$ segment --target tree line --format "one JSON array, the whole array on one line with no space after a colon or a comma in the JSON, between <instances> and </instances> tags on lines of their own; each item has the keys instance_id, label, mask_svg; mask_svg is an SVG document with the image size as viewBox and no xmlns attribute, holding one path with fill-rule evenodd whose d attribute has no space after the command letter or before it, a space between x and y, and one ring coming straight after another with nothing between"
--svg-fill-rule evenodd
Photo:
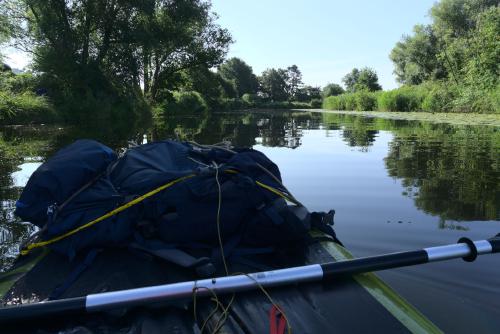
<instances>
[{"instance_id":1,"label":"tree line","mask_svg":"<svg viewBox=\"0 0 500 334\"><path fill-rule=\"evenodd\" d=\"M416 25L413 30L413 34L404 36L394 47L389 56L394 65L394 72L397 80L402 86L394 90L377 93L370 93L365 91L329 98L324 101L323 107L329 109L355 110L407 111L500 113L500 9L498 0L440 0L430 10L431 23L427 25Z\"/></svg>"},{"instance_id":2,"label":"tree line","mask_svg":"<svg viewBox=\"0 0 500 334\"><path fill-rule=\"evenodd\" d=\"M152 106L172 97L172 93L182 85L191 84L186 77L197 72L207 75L206 71L222 62L232 41L229 32L217 24L209 2L200 0L180 0L176 1L158 0L97 0L75 1L47 0L7 0L2 4L0 16L6 24L2 35L14 40L17 47L31 54L33 71L38 74L38 85L65 116L78 119L105 116L111 118L144 113Z\"/></svg>"},{"instance_id":3,"label":"tree line","mask_svg":"<svg viewBox=\"0 0 500 334\"><path fill-rule=\"evenodd\" d=\"M229 32L217 23L209 1L201 0L80 0L74 1L52 0L4 0L0 9L0 44L12 45L32 55L31 74L15 75L5 65L0 72L0 122L13 118L30 120L57 117L61 120L76 122L91 119L128 119L178 110L238 109L252 107L323 107L331 109L409 111L432 111L491 112L500 110L499 66L500 62L500 10L497 0L441 0L432 7L430 13L432 21L429 25L416 25L412 35L402 37L389 55L395 66L394 74L403 87L383 93L376 72L370 68L355 68L342 79L343 87L335 82L322 88L303 84L301 70L295 64L284 68L270 68L258 75L241 58L226 59L229 46L233 41Z\"/></svg>"},{"instance_id":4,"label":"tree line","mask_svg":"<svg viewBox=\"0 0 500 334\"><path fill-rule=\"evenodd\" d=\"M9 41L32 56L31 72L16 76L6 66L0 73L0 92L2 96L0 121L16 115L16 121L53 119L56 113L64 120L75 122L91 119L109 119L137 117L154 112L235 108L262 106L277 107L320 107L323 97L344 93L344 89L338 84L327 85L324 89L303 84L301 70L295 64L285 68L269 68L259 75L254 74L252 68L240 58L225 59L232 38L227 30L217 24L208 1L198 0L132 0L128 1L110 0L63 1L59 0L5 0L0 10L0 41L4 46ZM374 71L369 69L355 70L344 79L348 91L354 91L365 85L380 90Z\"/></svg>"},{"instance_id":5,"label":"tree line","mask_svg":"<svg viewBox=\"0 0 500 334\"><path fill-rule=\"evenodd\" d=\"M395 67L394 73L398 82L406 86L430 86L429 93L442 102L435 106L448 111L471 112L500 112L500 2L496 0L441 0L432 7L429 12L431 23L427 25L416 25L413 30L413 34L404 37L395 46L390 54L390 58L393 62Z\"/></svg>"}]
</instances>

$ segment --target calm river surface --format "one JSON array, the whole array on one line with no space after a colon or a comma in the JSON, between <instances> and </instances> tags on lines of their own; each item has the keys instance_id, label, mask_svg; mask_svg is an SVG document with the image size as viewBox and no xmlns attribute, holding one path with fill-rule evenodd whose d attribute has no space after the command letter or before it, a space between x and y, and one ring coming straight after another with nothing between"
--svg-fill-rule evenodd
<instances>
[{"instance_id":1,"label":"calm river surface","mask_svg":"<svg viewBox=\"0 0 500 334\"><path fill-rule=\"evenodd\" d=\"M155 125L139 127L128 124L101 125L90 130L61 128L50 126L0 128L0 270L6 270L17 254L19 242L34 231L30 225L19 221L13 214L15 202L31 173L56 150L78 138L94 138L118 150L134 142L142 142L144 134L149 141L178 137L208 144L228 140L238 146L253 147L263 152L280 167L284 183L295 196L311 210L326 211L332 208L336 210L336 233L353 255L362 256L453 243L463 236L473 239L489 238L500 232L500 128L483 126L457 126L424 122L392 120L337 114L276 112L272 113L258 112L248 114L236 113L172 116L156 121ZM500 255L480 256L473 264L457 260L383 272L379 275L447 333L498 333L500 326Z\"/></svg>"}]
</instances>

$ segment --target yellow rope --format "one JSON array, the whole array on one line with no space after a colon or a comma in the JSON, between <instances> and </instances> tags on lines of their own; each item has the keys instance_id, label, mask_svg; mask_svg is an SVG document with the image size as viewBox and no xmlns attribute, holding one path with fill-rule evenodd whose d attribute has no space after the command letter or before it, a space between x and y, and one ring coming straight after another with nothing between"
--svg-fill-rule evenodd
<instances>
[{"instance_id":1,"label":"yellow rope","mask_svg":"<svg viewBox=\"0 0 500 334\"><path fill-rule=\"evenodd\" d=\"M213 296L210 300L216 304L214 308L204 320L199 332L203 333L210 320L214 317L219 310L219 307L222 311L215 323L212 333L218 333L223 327L229 315L229 311L235 299L235 294L233 293L227 307L219 300L215 291L205 287L197 287L193 289L193 310L195 322L198 323L197 314L197 293L198 289L203 288L209 290ZM216 218L216 222L219 246L220 248L222 261L225 269L226 276L229 276L229 272L225 257L221 232L220 227L220 216L222 200L222 191L219 179L219 167L214 161L213 163L215 170L215 180L217 185L218 195L218 202ZM238 172L230 171L234 174Z\"/></svg>"},{"instance_id":2,"label":"yellow rope","mask_svg":"<svg viewBox=\"0 0 500 334\"><path fill-rule=\"evenodd\" d=\"M193 290L193 310L195 322L198 323L197 314L197 292L199 288L207 289L212 295L211 301L216 304L214 308L204 320L199 332L203 333L208 323L215 315L219 309L222 309L220 316L216 321L212 333L218 333L223 327L229 315L230 309L235 299L236 293L231 294L231 298L226 308L224 305L219 299L216 293L211 289L204 287L195 287ZM219 245L221 253L222 260L227 277L230 275L226 261L223 246L222 238L220 228L220 213L222 201L222 195L221 186L219 180L218 167L214 162L215 170L215 178L218 190L218 203L216 221ZM244 275L253 280L269 301L282 315L285 320L288 334L292 334L292 329L285 312L273 299L267 290L252 276L246 273L234 273L233 275ZM254 181L260 186L286 199L285 195L276 189L258 181ZM235 174L239 172L232 170L226 170L226 172Z\"/></svg>"},{"instance_id":3,"label":"yellow rope","mask_svg":"<svg viewBox=\"0 0 500 334\"><path fill-rule=\"evenodd\" d=\"M285 320L287 328L287 333L290 334L292 333L292 328L290 324L287 316L283 309L276 303L269 293L262 284L257 281L253 276L247 273L242 272L238 272L233 274L234 275L244 275L246 276L254 282L272 305L281 313Z\"/></svg>"},{"instance_id":4,"label":"yellow rope","mask_svg":"<svg viewBox=\"0 0 500 334\"><path fill-rule=\"evenodd\" d=\"M222 194L221 185L219 179L219 175L218 171L219 171L218 165L214 162L215 170L215 178L217 186L218 192L218 202L216 219L216 223L218 236L218 240L221 253L221 256L225 271L227 277L228 274L229 275L228 267L226 261L224 251L220 225L220 216L222 200Z\"/></svg>"},{"instance_id":5,"label":"yellow rope","mask_svg":"<svg viewBox=\"0 0 500 334\"><path fill-rule=\"evenodd\" d=\"M42 247L57 242L81 231L121 212L141 202L145 199L154 195L180 182L195 176L195 174L189 174L191 175L184 176L169 182L125 204L87 223L65 233L48 240L30 244L25 248L20 251L21 255L27 255L32 249ZM257 185L293 203L297 204L297 202L274 187L267 185L259 181L254 181ZM234 174L240 173L238 171L229 169L224 172ZM217 168L215 173L218 173Z\"/></svg>"},{"instance_id":6,"label":"yellow rope","mask_svg":"<svg viewBox=\"0 0 500 334\"><path fill-rule=\"evenodd\" d=\"M101 216L87 223L54 238L45 241L29 244L25 249L21 250L21 255L27 255L32 249L48 245L64 239L100 222L121 212L166 189L178 183L197 175L191 174L171 181ZM212 301L217 305L210 313L204 321L201 328L201 333L205 329L208 322L216 313L220 306L222 313L215 325L214 332L217 333L222 329L229 314L229 310L235 299L235 293L232 294L231 299L226 307L220 302L215 292L210 289L203 287L198 287L193 290L193 308L195 321L197 322L196 315L196 302L197 290L201 288L208 289L213 295ZM220 214L222 198L221 193L221 187L218 176L218 166L215 164L215 178L218 189L218 200L217 215L216 219L220 249L226 275L229 276L229 273L224 254L220 228ZM268 299L279 311L285 319L287 327L287 332L291 334L291 327L285 313L274 301L262 285L255 281L258 286ZM297 204L296 201L287 196L277 189L273 187L260 182L261 181L255 181L256 184L265 189L289 201ZM227 173L237 174L239 171L231 170L226 170ZM243 274L254 280L249 274Z\"/></svg>"},{"instance_id":7,"label":"yellow rope","mask_svg":"<svg viewBox=\"0 0 500 334\"><path fill-rule=\"evenodd\" d=\"M265 189L270 191L288 201L297 205L301 204L296 200L287 195L275 188L271 186L265 184L259 181L255 181L256 184ZM228 169L224 171L227 173L236 174L240 173L238 171L230 169Z\"/></svg>"},{"instance_id":8,"label":"yellow rope","mask_svg":"<svg viewBox=\"0 0 500 334\"><path fill-rule=\"evenodd\" d=\"M21 255L27 255L32 249L48 245L64 239L100 222L121 212L125 210L162 191L180 182L195 176L195 174L189 174L191 175L184 176L169 182L119 207L107 213L102 216L63 234L48 240L35 243L29 244L25 249L21 250Z\"/></svg>"},{"instance_id":9,"label":"yellow rope","mask_svg":"<svg viewBox=\"0 0 500 334\"><path fill-rule=\"evenodd\" d=\"M260 182L261 181L255 181L257 185L283 198L286 200L295 204L299 204L296 201L284 194L280 191L275 188Z\"/></svg>"}]
</instances>

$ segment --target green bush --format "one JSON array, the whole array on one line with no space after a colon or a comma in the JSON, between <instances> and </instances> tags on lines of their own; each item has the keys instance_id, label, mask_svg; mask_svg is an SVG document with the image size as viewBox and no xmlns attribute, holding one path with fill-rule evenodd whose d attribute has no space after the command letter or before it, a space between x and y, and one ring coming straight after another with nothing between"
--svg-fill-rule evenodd
<instances>
[{"instance_id":1,"label":"green bush","mask_svg":"<svg viewBox=\"0 0 500 334\"><path fill-rule=\"evenodd\" d=\"M500 85L498 85L496 89L489 91L480 89L471 86L462 88L458 97L453 102L453 112L465 112L488 113L500 113Z\"/></svg>"},{"instance_id":2,"label":"green bush","mask_svg":"<svg viewBox=\"0 0 500 334\"><path fill-rule=\"evenodd\" d=\"M459 86L449 82L427 82L420 85L412 86L405 86L388 91L380 92L373 92L361 91L353 93L347 93L336 96L331 96L324 99L322 107L329 110L388 111L411 112L425 111L428 112L465 112L488 113L500 113L500 85L494 90L488 91L472 86Z\"/></svg>"},{"instance_id":3,"label":"green bush","mask_svg":"<svg viewBox=\"0 0 500 334\"><path fill-rule=\"evenodd\" d=\"M218 107L219 109L228 111L235 110L239 110L251 108L254 105L245 99L233 98L229 98L231 99L224 99L220 102Z\"/></svg>"},{"instance_id":4,"label":"green bush","mask_svg":"<svg viewBox=\"0 0 500 334\"><path fill-rule=\"evenodd\" d=\"M315 108L321 108L322 104L322 100L320 99L312 99L310 103L310 107Z\"/></svg>"},{"instance_id":5,"label":"green bush","mask_svg":"<svg viewBox=\"0 0 500 334\"><path fill-rule=\"evenodd\" d=\"M28 91L34 91L38 85L38 77L28 72L19 74L15 74L9 71L0 72L0 91L9 91L15 94L19 94Z\"/></svg>"},{"instance_id":6,"label":"green bush","mask_svg":"<svg viewBox=\"0 0 500 334\"><path fill-rule=\"evenodd\" d=\"M331 96L324 99L323 103L323 107L324 109L335 110L354 110L355 108L355 100L350 93L345 93L347 94L343 94L335 96ZM353 107L353 109L349 109L349 107Z\"/></svg>"},{"instance_id":7,"label":"green bush","mask_svg":"<svg viewBox=\"0 0 500 334\"><path fill-rule=\"evenodd\" d=\"M275 101L273 102L263 102L256 106L257 108L264 109L310 109L311 107L310 103L304 102L299 102L293 101L295 102L283 101Z\"/></svg>"},{"instance_id":8,"label":"green bush","mask_svg":"<svg viewBox=\"0 0 500 334\"><path fill-rule=\"evenodd\" d=\"M38 123L42 123L54 121L56 119L56 115L52 106L46 97L38 96L31 92L25 92L21 94L13 94L10 92L0 92L0 122L4 123L13 124Z\"/></svg>"},{"instance_id":9,"label":"green bush","mask_svg":"<svg viewBox=\"0 0 500 334\"><path fill-rule=\"evenodd\" d=\"M324 99L323 104L323 108L331 110L347 110L351 111L355 110L362 111L368 111L377 110L377 92L360 91L355 93L347 93L335 96L331 96Z\"/></svg>"},{"instance_id":10,"label":"green bush","mask_svg":"<svg viewBox=\"0 0 500 334\"><path fill-rule=\"evenodd\" d=\"M456 87L448 85L445 83L439 83L437 84L427 84L425 96L422 102L421 109L427 112L452 112L454 107L454 102L453 102L456 98L458 93Z\"/></svg>"},{"instance_id":11,"label":"green bush","mask_svg":"<svg viewBox=\"0 0 500 334\"><path fill-rule=\"evenodd\" d=\"M56 116L53 107L47 97L43 96L37 96L33 91L37 88L38 82L38 78L30 73L15 74L10 71L4 71L0 73L0 122L6 124L44 123L56 120Z\"/></svg>"},{"instance_id":12,"label":"green bush","mask_svg":"<svg viewBox=\"0 0 500 334\"><path fill-rule=\"evenodd\" d=\"M290 109L308 109L313 108L311 104L312 103L303 102L299 102L295 101L290 103ZM320 103L319 107L321 105L321 101Z\"/></svg>"},{"instance_id":13,"label":"green bush","mask_svg":"<svg viewBox=\"0 0 500 334\"><path fill-rule=\"evenodd\" d=\"M304 102L274 101L274 102L258 100L258 102L249 103L247 99L241 98L243 99L225 99L222 104L224 110L237 110L253 108L264 109L310 109L312 104Z\"/></svg>"},{"instance_id":14,"label":"green bush","mask_svg":"<svg viewBox=\"0 0 500 334\"><path fill-rule=\"evenodd\" d=\"M173 92L173 101L168 102L165 106L164 109L165 112L182 113L200 113L208 111L208 106L203 98L198 92L192 91L186 91L182 92Z\"/></svg>"},{"instance_id":15,"label":"green bush","mask_svg":"<svg viewBox=\"0 0 500 334\"><path fill-rule=\"evenodd\" d=\"M366 91L361 91L355 94L356 106L356 110L361 111L370 111L377 110L377 98L375 94L375 93L370 92Z\"/></svg>"},{"instance_id":16,"label":"green bush","mask_svg":"<svg viewBox=\"0 0 500 334\"><path fill-rule=\"evenodd\" d=\"M245 93L244 95L243 93L242 100L245 102L251 105L255 105L261 103L262 101L262 100L257 94L253 94Z\"/></svg>"},{"instance_id":17,"label":"green bush","mask_svg":"<svg viewBox=\"0 0 500 334\"><path fill-rule=\"evenodd\" d=\"M293 102L283 101L275 101L271 102L264 102L258 105L258 108L267 109L285 109L300 108L300 106L296 107L291 103Z\"/></svg>"},{"instance_id":18,"label":"green bush","mask_svg":"<svg viewBox=\"0 0 500 334\"><path fill-rule=\"evenodd\" d=\"M413 86L407 87L408 86L383 92L378 96L378 109L382 111L398 111L402 112L421 111L422 109L422 101L424 100L425 94L422 88L418 86Z\"/></svg>"},{"instance_id":19,"label":"green bush","mask_svg":"<svg viewBox=\"0 0 500 334\"><path fill-rule=\"evenodd\" d=\"M357 108L356 94L352 93L348 93L350 94L345 94L343 95L344 99L344 102L345 110L356 110Z\"/></svg>"},{"instance_id":20,"label":"green bush","mask_svg":"<svg viewBox=\"0 0 500 334\"><path fill-rule=\"evenodd\" d=\"M340 96L343 96L341 95L337 96L332 96L326 97L323 101L322 107L323 109L334 110L343 110L343 108L340 108Z\"/></svg>"},{"instance_id":21,"label":"green bush","mask_svg":"<svg viewBox=\"0 0 500 334\"><path fill-rule=\"evenodd\" d=\"M493 112L496 113L500 113L500 84L498 85L497 85L496 89L492 91L489 95L490 98L492 102L493 108Z\"/></svg>"}]
</instances>

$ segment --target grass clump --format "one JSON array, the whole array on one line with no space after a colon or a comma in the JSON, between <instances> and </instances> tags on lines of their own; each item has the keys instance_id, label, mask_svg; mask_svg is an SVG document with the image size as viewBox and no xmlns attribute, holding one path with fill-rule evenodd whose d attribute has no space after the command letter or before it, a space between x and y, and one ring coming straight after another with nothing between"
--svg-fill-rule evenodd
<instances>
[{"instance_id":1,"label":"grass clump","mask_svg":"<svg viewBox=\"0 0 500 334\"><path fill-rule=\"evenodd\" d=\"M52 106L47 98L43 96L38 96L30 91L16 94L9 92L0 91L0 122L4 124L16 124L20 123L24 124L29 123L43 123L52 121L56 119L56 115Z\"/></svg>"},{"instance_id":2,"label":"grass clump","mask_svg":"<svg viewBox=\"0 0 500 334\"><path fill-rule=\"evenodd\" d=\"M379 93L376 92L361 91L353 93L347 93L335 96L331 96L324 99L322 107L325 109L334 110L347 110L368 111L377 110L377 97Z\"/></svg>"},{"instance_id":3,"label":"grass clump","mask_svg":"<svg viewBox=\"0 0 500 334\"><path fill-rule=\"evenodd\" d=\"M52 104L46 96L38 95L35 93L37 86L37 77L29 73L15 74L8 70L0 71L0 124L41 123L49 122L55 120L56 116Z\"/></svg>"},{"instance_id":4,"label":"grass clump","mask_svg":"<svg viewBox=\"0 0 500 334\"><path fill-rule=\"evenodd\" d=\"M407 112L422 111L422 103L425 97L425 93L424 95L421 87L407 87L403 86L403 87L380 93L378 100L378 110L383 111L394 111Z\"/></svg>"}]
</instances>

